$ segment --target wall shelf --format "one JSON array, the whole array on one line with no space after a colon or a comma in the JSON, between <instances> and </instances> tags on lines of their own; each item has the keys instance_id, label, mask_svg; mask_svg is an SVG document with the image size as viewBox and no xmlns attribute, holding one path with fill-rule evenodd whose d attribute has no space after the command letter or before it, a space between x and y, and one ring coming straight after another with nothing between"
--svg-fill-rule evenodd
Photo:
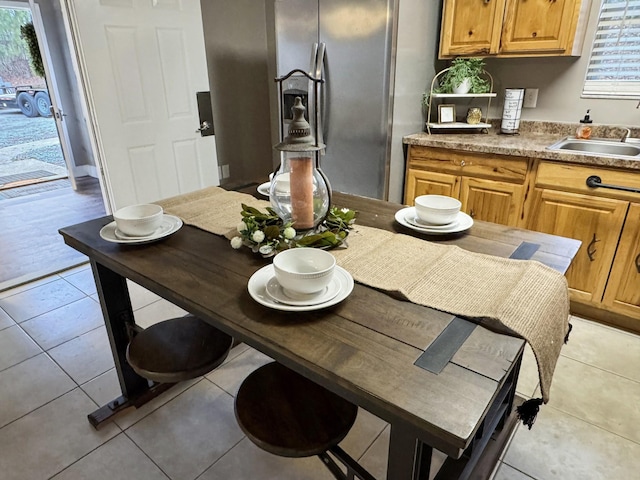
<instances>
[{"instance_id":1,"label":"wall shelf","mask_svg":"<svg viewBox=\"0 0 640 480\"><path fill-rule=\"evenodd\" d=\"M491 123L486 123L482 122L477 124L469 124L465 122L438 123L431 123L427 122L427 127L433 129L441 129L445 130L450 129L488 129L492 127Z\"/></svg>"},{"instance_id":2,"label":"wall shelf","mask_svg":"<svg viewBox=\"0 0 640 480\"><path fill-rule=\"evenodd\" d=\"M438 93L434 91L437 85L439 84L438 79L451 68L447 68L438 73L432 81L430 90L426 101L427 111L427 121L426 123L427 133L431 134L431 130L445 131L448 130L481 130L487 133L488 129L492 127L488 120L488 114L492 98L495 98L497 94L493 90L493 77L483 69L483 73L489 80L490 88L490 92L477 94L469 93L464 94L450 93ZM442 101L433 101L448 99L454 101L458 99L478 99L482 100L485 110L480 122L476 124L471 124L464 122L457 121L444 123L432 122L432 115L437 116L437 104L442 104ZM436 110L436 112L431 111Z\"/></svg>"}]
</instances>

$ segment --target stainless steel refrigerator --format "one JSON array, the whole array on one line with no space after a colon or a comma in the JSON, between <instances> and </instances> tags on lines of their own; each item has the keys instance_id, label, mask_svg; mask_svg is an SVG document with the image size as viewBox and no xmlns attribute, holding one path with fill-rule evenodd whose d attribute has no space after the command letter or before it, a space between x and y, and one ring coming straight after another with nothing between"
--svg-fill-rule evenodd
<instances>
[{"instance_id":1,"label":"stainless steel refrigerator","mask_svg":"<svg viewBox=\"0 0 640 480\"><path fill-rule=\"evenodd\" d=\"M319 101L323 141L326 145L325 153L321 158L321 167L335 190L377 198L386 198L388 182L392 101L390 90L391 74L394 70L393 42L394 38L394 0L276 0L274 4L275 34L275 54L278 77L298 68L315 75L321 75L324 80ZM291 92L290 97L301 94L308 82L299 77L289 80L289 89L285 88L285 104L279 113L289 117L287 91ZM309 95L308 109L312 122L314 117L313 95Z\"/></svg>"},{"instance_id":2,"label":"stainless steel refrigerator","mask_svg":"<svg viewBox=\"0 0 640 480\"><path fill-rule=\"evenodd\" d=\"M280 115L288 115L288 107L280 105L275 78L298 68L313 74L321 67L312 65L313 44L325 47L321 70L325 81L320 100L320 109L326 151L320 164L334 190L383 199L388 198L391 155L392 200L399 201L404 175L404 161L401 135L422 130L421 97L433 72L433 51L425 51L425 37L436 36L437 28L425 33L437 20L438 3L419 0L403 0L406 29L398 28L399 0L201 0L210 82L222 186L232 186L264 179L278 164L272 148L279 140ZM285 86L289 104L296 95L304 96L309 87L307 80L295 78ZM396 46L399 38L405 45L400 59L403 72L398 96ZM396 100L401 107L394 110L394 91Z\"/></svg>"}]
</instances>

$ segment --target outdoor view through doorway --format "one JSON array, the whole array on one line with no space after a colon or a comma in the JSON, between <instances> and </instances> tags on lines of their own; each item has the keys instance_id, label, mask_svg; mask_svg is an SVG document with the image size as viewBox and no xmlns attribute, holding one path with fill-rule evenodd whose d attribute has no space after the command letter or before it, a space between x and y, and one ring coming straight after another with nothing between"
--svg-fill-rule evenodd
<instances>
[{"instance_id":1,"label":"outdoor view through doorway","mask_svg":"<svg viewBox=\"0 0 640 480\"><path fill-rule=\"evenodd\" d=\"M41 60L37 50L29 50L29 43L34 40L31 14L28 9L0 8L0 31L3 35L0 39L0 199L11 198L24 195L33 190L15 189L15 187L59 179L67 177L67 172L55 122L48 108L50 104ZM68 186L68 180L50 185L49 189L60 186ZM36 94L41 105L36 104ZM31 93L25 89L33 88Z\"/></svg>"},{"instance_id":2,"label":"outdoor view through doorway","mask_svg":"<svg viewBox=\"0 0 640 480\"><path fill-rule=\"evenodd\" d=\"M45 69L43 64L49 60L40 56L28 2L23 4L26 8L13 8L16 3L0 0L0 291L67 268L86 261L86 257L66 246L58 233L59 228L104 215L105 211L98 179L88 176L71 178L60 141L58 128L50 110L49 88L56 87L45 80L45 76L55 83L51 64Z\"/></svg>"}]
</instances>

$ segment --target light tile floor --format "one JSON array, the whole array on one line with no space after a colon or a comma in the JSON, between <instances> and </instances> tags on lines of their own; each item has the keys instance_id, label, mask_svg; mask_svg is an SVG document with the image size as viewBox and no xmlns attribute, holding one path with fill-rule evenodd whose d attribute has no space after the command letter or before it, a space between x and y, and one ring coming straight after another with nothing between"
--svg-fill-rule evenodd
<instances>
[{"instance_id":1,"label":"light tile floor","mask_svg":"<svg viewBox=\"0 0 640 480\"><path fill-rule=\"evenodd\" d=\"M3 480L74 479L200 480L237 479L319 480L332 478L316 458L289 459L272 456L256 448L239 430L233 414L233 398L245 376L270 358L244 345L236 346L223 366L203 377L180 384L138 410L125 413L97 432L88 423L86 415L119 395L119 388L90 269L84 266L0 293L0 476ZM532 431L520 425L494 474L494 480L559 479L637 479L640 458L640 337L579 318L573 318L571 341L563 348L554 379L550 404L543 406ZM383 421L365 411L360 411L356 425L341 445L377 478L384 478L389 429ZM131 282L130 289L137 322L144 326L185 312ZM539 393L535 364L532 353L527 350L517 390L527 398ZM435 465L440 465L444 458L437 453Z\"/></svg>"}]
</instances>

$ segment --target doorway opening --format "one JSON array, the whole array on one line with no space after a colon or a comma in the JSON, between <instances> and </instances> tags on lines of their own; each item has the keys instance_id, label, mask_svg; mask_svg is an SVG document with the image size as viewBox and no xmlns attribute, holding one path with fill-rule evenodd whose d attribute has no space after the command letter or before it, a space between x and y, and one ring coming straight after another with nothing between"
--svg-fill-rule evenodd
<instances>
[{"instance_id":1,"label":"doorway opening","mask_svg":"<svg viewBox=\"0 0 640 480\"><path fill-rule=\"evenodd\" d=\"M32 17L29 8L20 8L0 7L0 22L4 31L0 53L0 198L10 198L16 194L15 187L64 178L68 176L55 123L50 110L51 104L40 59L34 60L32 56L38 54L38 50L28 49L34 34Z\"/></svg>"},{"instance_id":2,"label":"doorway opening","mask_svg":"<svg viewBox=\"0 0 640 480\"><path fill-rule=\"evenodd\" d=\"M0 38L0 103L0 242L2 253L0 257L0 291L4 290L71 267L87 261L85 256L65 245L58 233L59 228L104 215L106 211L100 183L94 171L91 149L82 144L82 139L88 137L86 132L78 131L83 122L74 122L76 131L69 135L67 114L63 113L62 104L71 104L69 118L83 117L74 113L74 99L60 98L58 91L63 89L67 96L74 91L68 80L75 77L72 67L65 65L60 46L67 43L62 28L45 28L39 4L0 0L0 23L3 27L3 34ZM40 59L44 71L34 68L32 49L28 45L31 38L40 46ZM30 25L37 38L23 33ZM48 38L52 37L53 45L49 49ZM50 12L45 12L50 23ZM56 52L53 59L49 51Z\"/></svg>"}]
</instances>

